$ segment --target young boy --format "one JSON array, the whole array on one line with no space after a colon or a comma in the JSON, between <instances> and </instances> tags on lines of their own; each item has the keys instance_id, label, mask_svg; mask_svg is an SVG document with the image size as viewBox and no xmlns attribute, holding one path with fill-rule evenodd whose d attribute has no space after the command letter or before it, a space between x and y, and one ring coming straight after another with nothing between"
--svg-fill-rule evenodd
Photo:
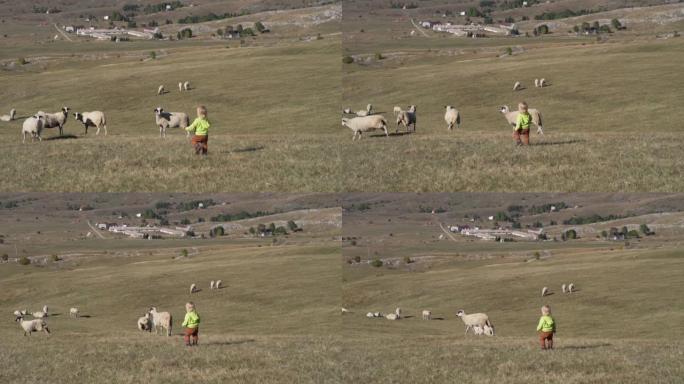
<instances>
[{"instance_id":1,"label":"young boy","mask_svg":"<svg viewBox=\"0 0 684 384\"><path fill-rule=\"evenodd\" d=\"M185 129L189 132L194 132L191 143L195 149L196 154L207 155L208 149L208 131L211 125L207 117L207 109L203 106L199 106L197 109L197 117L190 126Z\"/></svg>"},{"instance_id":2,"label":"young boy","mask_svg":"<svg viewBox=\"0 0 684 384\"><path fill-rule=\"evenodd\" d=\"M199 329L200 317L195 308L194 303L188 302L185 307L186 307L186 314L183 322L181 327L184 327L184 337L185 345L187 346L198 345L198 333ZM192 344L191 341L191 336L192 338Z\"/></svg>"},{"instance_id":3,"label":"young boy","mask_svg":"<svg viewBox=\"0 0 684 384\"><path fill-rule=\"evenodd\" d=\"M544 305L541 309L542 315L539 320L537 330L539 333L539 337L542 350L553 349L553 336L556 331L556 326L555 321L551 315L551 310L548 305Z\"/></svg>"},{"instance_id":4,"label":"young boy","mask_svg":"<svg viewBox=\"0 0 684 384\"><path fill-rule=\"evenodd\" d=\"M514 129L513 137L516 141L516 145L520 146L524 144L525 145L529 145L529 131L532 120L532 118L528 111L528 106L526 102L521 102L518 106L519 113L518 113L516 125Z\"/></svg>"}]
</instances>

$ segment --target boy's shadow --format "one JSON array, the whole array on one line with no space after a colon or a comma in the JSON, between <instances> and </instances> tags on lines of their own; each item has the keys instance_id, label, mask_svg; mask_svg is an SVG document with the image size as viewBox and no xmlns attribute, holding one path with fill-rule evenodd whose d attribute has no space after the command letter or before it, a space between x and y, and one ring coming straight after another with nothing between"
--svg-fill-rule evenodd
<instances>
[{"instance_id":1,"label":"boy's shadow","mask_svg":"<svg viewBox=\"0 0 684 384\"><path fill-rule=\"evenodd\" d=\"M558 141L538 142L530 144L533 146L544 146L563 145L582 143L586 141L585 140L579 139L570 139L572 140Z\"/></svg>"},{"instance_id":2,"label":"boy's shadow","mask_svg":"<svg viewBox=\"0 0 684 384\"><path fill-rule=\"evenodd\" d=\"M235 149L236 150L228 151L234 153L254 152L260 151L265 149L265 147L263 146L247 146L247 147Z\"/></svg>"},{"instance_id":3,"label":"boy's shadow","mask_svg":"<svg viewBox=\"0 0 684 384\"><path fill-rule=\"evenodd\" d=\"M228 341L223 341L207 342L203 344L205 345L237 345L256 342L256 340L254 339L244 339L246 340Z\"/></svg>"},{"instance_id":4,"label":"boy's shadow","mask_svg":"<svg viewBox=\"0 0 684 384\"><path fill-rule=\"evenodd\" d=\"M599 343L601 344L583 345L572 345L559 347L558 349L566 349L577 350L592 349L612 346L612 344L606 343Z\"/></svg>"}]
</instances>

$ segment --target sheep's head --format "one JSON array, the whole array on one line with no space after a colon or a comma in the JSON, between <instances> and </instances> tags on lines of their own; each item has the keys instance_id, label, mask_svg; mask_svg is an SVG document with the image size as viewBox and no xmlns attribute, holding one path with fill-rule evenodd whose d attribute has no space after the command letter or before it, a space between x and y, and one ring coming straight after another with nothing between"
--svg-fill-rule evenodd
<instances>
[{"instance_id":1,"label":"sheep's head","mask_svg":"<svg viewBox=\"0 0 684 384\"><path fill-rule=\"evenodd\" d=\"M342 126L348 127L348 125L349 119L347 118L342 118Z\"/></svg>"},{"instance_id":2,"label":"sheep's head","mask_svg":"<svg viewBox=\"0 0 684 384\"><path fill-rule=\"evenodd\" d=\"M64 106L62 109L63 113L66 115L67 115L70 109L68 106Z\"/></svg>"},{"instance_id":3,"label":"sheep's head","mask_svg":"<svg viewBox=\"0 0 684 384\"><path fill-rule=\"evenodd\" d=\"M457 316L460 317L464 316L465 314L464 310L460 310L457 312Z\"/></svg>"},{"instance_id":4,"label":"sheep's head","mask_svg":"<svg viewBox=\"0 0 684 384\"><path fill-rule=\"evenodd\" d=\"M83 116L82 114L77 112L73 114L75 118L76 122L77 121L83 122Z\"/></svg>"},{"instance_id":5,"label":"sheep's head","mask_svg":"<svg viewBox=\"0 0 684 384\"><path fill-rule=\"evenodd\" d=\"M412 105L408 107L408 111L411 112L416 112L416 106L414 105Z\"/></svg>"},{"instance_id":6,"label":"sheep's head","mask_svg":"<svg viewBox=\"0 0 684 384\"><path fill-rule=\"evenodd\" d=\"M500 112L503 113L508 113L509 111L509 107L506 105L500 107Z\"/></svg>"},{"instance_id":7,"label":"sheep's head","mask_svg":"<svg viewBox=\"0 0 684 384\"><path fill-rule=\"evenodd\" d=\"M346 114L350 114L352 113L350 108L347 108L343 110L343 113Z\"/></svg>"},{"instance_id":8,"label":"sheep's head","mask_svg":"<svg viewBox=\"0 0 684 384\"><path fill-rule=\"evenodd\" d=\"M371 111L373 107L372 106L371 104L367 104L367 106L366 110L369 112Z\"/></svg>"},{"instance_id":9,"label":"sheep's head","mask_svg":"<svg viewBox=\"0 0 684 384\"><path fill-rule=\"evenodd\" d=\"M159 115L159 114L163 113L163 108L159 107L155 108L154 112Z\"/></svg>"},{"instance_id":10,"label":"sheep's head","mask_svg":"<svg viewBox=\"0 0 684 384\"><path fill-rule=\"evenodd\" d=\"M447 111L454 108L452 107L454 106L448 105L444 106L444 107Z\"/></svg>"}]
</instances>

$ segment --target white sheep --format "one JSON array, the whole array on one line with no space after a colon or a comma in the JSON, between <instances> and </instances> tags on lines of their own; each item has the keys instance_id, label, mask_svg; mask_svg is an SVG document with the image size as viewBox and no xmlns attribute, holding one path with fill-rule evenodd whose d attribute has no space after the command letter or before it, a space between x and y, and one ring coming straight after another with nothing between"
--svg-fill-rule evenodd
<instances>
[{"instance_id":1,"label":"white sheep","mask_svg":"<svg viewBox=\"0 0 684 384\"><path fill-rule=\"evenodd\" d=\"M49 335L50 331L45 320L40 319L28 320L23 320L23 316L16 319L16 320L24 331L24 336L28 335L30 336L32 332L38 332L43 331Z\"/></svg>"},{"instance_id":2,"label":"white sheep","mask_svg":"<svg viewBox=\"0 0 684 384\"><path fill-rule=\"evenodd\" d=\"M186 113L180 112L166 112L162 107L158 107L154 109L155 117L155 122L159 129L160 133L160 137L166 137L166 132L167 128L182 128L183 130L190 125L190 121L189 117ZM189 135L188 131L185 136Z\"/></svg>"},{"instance_id":3,"label":"white sheep","mask_svg":"<svg viewBox=\"0 0 684 384\"><path fill-rule=\"evenodd\" d=\"M515 127L517 123L517 119L519 111L511 111L507 105L503 105L505 106L500 107L500 111L504 116L510 125ZM537 126L537 133L543 135L542 117L541 112L536 109L530 108L528 111L532 118L532 123Z\"/></svg>"},{"instance_id":4,"label":"white sheep","mask_svg":"<svg viewBox=\"0 0 684 384\"><path fill-rule=\"evenodd\" d=\"M15 109L11 109L9 115L4 115L0 116L0 121L4 121L7 122L12 121L14 120L16 115L16 111Z\"/></svg>"},{"instance_id":5,"label":"white sheep","mask_svg":"<svg viewBox=\"0 0 684 384\"><path fill-rule=\"evenodd\" d=\"M152 319L152 323L155 329L155 334L157 334L161 329L162 333L165 328L166 330L167 336L171 336L172 328L172 315L168 312L158 312L156 307L150 307L149 313Z\"/></svg>"},{"instance_id":6,"label":"white sheep","mask_svg":"<svg viewBox=\"0 0 684 384\"><path fill-rule=\"evenodd\" d=\"M49 309L47 305L44 305L42 309L43 312L47 314L48 313L48 309Z\"/></svg>"},{"instance_id":7,"label":"white sheep","mask_svg":"<svg viewBox=\"0 0 684 384\"><path fill-rule=\"evenodd\" d=\"M179 92L182 92L183 90L183 83L181 82L178 83Z\"/></svg>"},{"instance_id":8,"label":"white sheep","mask_svg":"<svg viewBox=\"0 0 684 384\"><path fill-rule=\"evenodd\" d=\"M157 96L158 95L163 95L161 94L165 93L165 89L164 85L160 85L158 88Z\"/></svg>"},{"instance_id":9,"label":"white sheep","mask_svg":"<svg viewBox=\"0 0 684 384\"><path fill-rule=\"evenodd\" d=\"M539 87L542 88L546 85L546 80L543 78L539 80Z\"/></svg>"},{"instance_id":10,"label":"white sheep","mask_svg":"<svg viewBox=\"0 0 684 384\"><path fill-rule=\"evenodd\" d=\"M223 280L217 280L215 284L215 288L217 289L221 289L222 281Z\"/></svg>"},{"instance_id":11,"label":"white sheep","mask_svg":"<svg viewBox=\"0 0 684 384\"><path fill-rule=\"evenodd\" d=\"M346 313L348 313L351 312L347 309L343 307L341 308L341 312L342 314Z\"/></svg>"},{"instance_id":12,"label":"white sheep","mask_svg":"<svg viewBox=\"0 0 684 384\"><path fill-rule=\"evenodd\" d=\"M482 327L484 330L484 326L487 325L491 327L492 325L489 320L487 315L483 313L467 314L462 310L457 311L457 316L460 317L463 322L466 326L465 334L467 334L469 329L476 325Z\"/></svg>"},{"instance_id":13,"label":"white sheep","mask_svg":"<svg viewBox=\"0 0 684 384\"><path fill-rule=\"evenodd\" d=\"M33 312L31 315L35 318L39 319L48 317L48 315L46 312L38 311L37 312Z\"/></svg>"},{"instance_id":14,"label":"white sheep","mask_svg":"<svg viewBox=\"0 0 684 384\"><path fill-rule=\"evenodd\" d=\"M539 79L537 78L536 77L534 81L535 87L539 87Z\"/></svg>"},{"instance_id":15,"label":"white sheep","mask_svg":"<svg viewBox=\"0 0 684 384\"><path fill-rule=\"evenodd\" d=\"M355 112L356 116L361 117L372 115L372 111L373 107L371 104L368 104L366 108L366 110L362 110Z\"/></svg>"},{"instance_id":16,"label":"white sheep","mask_svg":"<svg viewBox=\"0 0 684 384\"><path fill-rule=\"evenodd\" d=\"M472 327L473 330L475 335L482 335L484 332L484 328L478 325L476 325Z\"/></svg>"},{"instance_id":17,"label":"white sheep","mask_svg":"<svg viewBox=\"0 0 684 384\"><path fill-rule=\"evenodd\" d=\"M485 325L483 328L483 333L488 336L494 336L495 334L494 328L493 325L489 325L485 324Z\"/></svg>"},{"instance_id":18,"label":"white sheep","mask_svg":"<svg viewBox=\"0 0 684 384\"><path fill-rule=\"evenodd\" d=\"M347 108L343 109L342 113L345 114L353 114L352 110L350 109L352 108Z\"/></svg>"},{"instance_id":19,"label":"white sheep","mask_svg":"<svg viewBox=\"0 0 684 384\"><path fill-rule=\"evenodd\" d=\"M190 294L191 294L195 293L197 288L196 289L196 284L192 283L194 284L191 284L190 289Z\"/></svg>"},{"instance_id":20,"label":"white sheep","mask_svg":"<svg viewBox=\"0 0 684 384\"><path fill-rule=\"evenodd\" d=\"M183 85L183 87L185 91L189 91L190 89L190 85L189 81L186 81Z\"/></svg>"},{"instance_id":21,"label":"white sheep","mask_svg":"<svg viewBox=\"0 0 684 384\"><path fill-rule=\"evenodd\" d=\"M213 279L211 282L210 280L210 288L212 291L215 287L215 283Z\"/></svg>"},{"instance_id":22,"label":"white sheep","mask_svg":"<svg viewBox=\"0 0 684 384\"><path fill-rule=\"evenodd\" d=\"M79 309L75 307L71 307L73 308L70 308L70 312L69 313L70 317L74 317L78 318L79 316Z\"/></svg>"},{"instance_id":23,"label":"white sheep","mask_svg":"<svg viewBox=\"0 0 684 384\"><path fill-rule=\"evenodd\" d=\"M399 114L401 111L402 113L402 108L398 106L394 106L393 111L393 112L395 116Z\"/></svg>"},{"instance_id":24,"label":"white sheep","mask_svg":"<svg viewBox=\"0 0 684 384\"><path fill-rule=\"evenodd\" d=\"M513 91L517 91L521 89L522 89L522 84L519 81L515 82L515 83L513 87Z\"/></svg>"},{"instance_id":25,"label":"white sheep","mask_svg":"<svg viewBox=\"0 0 684 384\"><path fill-rule=\"evenodd\" d=\"M566 284L562 284L561 289L562 287L562 293L566 293Z\"/></svg>"},{"instance_id":26,"label":"white sheep","mask_svg":"<svg viewBox=\"0 0 684 384\"><path fill-rule=\"evenodd\" d=\"M363 133L378 129L382 129L387 137L388 135L387 122L383 115L374 115L370 116L349 118L342 118L342 126L345 126L349 128L353 131L353 141L357 138L361 139Z\"/></svg>"},{"instance_id":27,"label":"white sheep","mask_svg":"<svg viewBox=\"0 0 684 384\"><path fill-rule=\"evenodd\" d=\"M448 130L452 130L455 125L458 129L460 127L461 117L459 111L457 110L452 106L445 106L446 111L445 114L444 119L448 126Z\"/></svg>"},{"instance_id":28,"label":"white sheep","mask_svg":"<svg viewBox=\"0 0 684 384\"><path fill-rule=\"evenodd\" d=\"M63 128L67 121L68 115L70 108L65 105L60 112L54 113L47 113L40 111L35 115L45 115L45 122L43 128L59 128L59 135L62 136L63 134Z\"/></svg>"},{"instance_id":29,"label":"white sheep","mask_svg":"<svg viewBox=\"0 0 684 384\"><path fill-rule=\"evenodd\" d=\"M145 315L139 318L137 322L137 326L140 331L146 331L151 332L152 330L152 326L151 322L150 313L146 313Z\"/></svg>"},{"instance_id":30,"label":"white sheep","mask_svg":"<svg viewBox=\"0 0 684 384\"><path fill-rule=\"evenodd\" d=\"M541 295L543 297L549 294L549 290L546 286L542 288Z\"/></svg>"},{"instance_id":31,"label":"white sheep","mask_svg":"<svg viewBox=\"0 0 684 384\"><path fill-rule=\"evenodd\" d=\"M394 313L392 313L385 315L385 318L389 320L397 320L401 319L401 310L400 308L396 308Z\"/></svg>"},{"instance_id":32,"label":"white sheep","mask_svg":"<svg viewBox=\"0 0 684 384\"><path fill-rule=\"evenodd\" d=\"M411 105L407 111L403 111L403 110L398 113L396 123L397 123L396 132L398 132L400 124L403 124L407 132L409 131L409 126L413 124L413 132L417 131L416 130L416 120L417 122L416 105Z\"/></svg>"},{"instance_id":33,"label":"white sheep","mask_svg":"<svg viewBox=\"0 0 684 384\"><path fill-rule=\"evenodd\" d=\"M22 142L25 143L27 136L30 135L33 142L37 138L42 142L41 134L45 121L45 115L38 115L27 118L23 123L22 128L22 132L23 138Z\"/></svg>"},{"instance_id":34,"label":"white sheep","mask_svg":"<svg viewBox=\"0 0 684 384\"><path fill-rule=\"evenodd\" d=\"M568 286L568 293L573 293L571 292L575 291L575 287L574 283L570 283Z\"/></svg>"},{"instance_id":35,"label":"white sheep","mask_svg":"<svg viewBox=\"0 0 684 384\"><path fill-rule=\"evenodd\" d=\"M423 310L422 313L422 319L425 320L431 320L431 311L429 310Z\"/></svg>"},{"instance_id":36,"label":"white sheep","mask_svg":"<svg viewBox=\"0 0 684 384\"><path fill-rule=\"evenodd\" d=\"M373 318L375 317L374 313L370 312L369 311L366 315L367 318Z\"/></svg>"},{"instance_id":37,"label":"white sheep","mask_svg":"<svg viewBox=\"0 0 684 384\"><path fill-rule=\"evenodd\" d=\"M104 127L105 136L107 135L107 131L106 118L104 113L100 111L91 111L93 112L74 113L74 118L84 124L85 130L85 134L87 135L88 128L92 126L97 128L96 135L99 135L100 129Z\"/></svg>"}]
</instances>

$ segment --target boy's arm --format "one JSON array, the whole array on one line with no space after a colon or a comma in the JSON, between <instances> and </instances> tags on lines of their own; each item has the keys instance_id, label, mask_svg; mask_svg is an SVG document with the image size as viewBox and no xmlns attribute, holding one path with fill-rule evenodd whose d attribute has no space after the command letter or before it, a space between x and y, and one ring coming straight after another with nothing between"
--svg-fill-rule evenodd
<instances>
[{"instance_id":1,"label":"boy's arm","mask_svg":"<svg viewBox=\"0 0 684 384\"><path fill-rule=\"evenodd\" d=\"M540 318L537 328L537 331L541 331L543 324L543 318L544 317Z\"/></svg>"},{"instance_id":2,"label":"boy's arm","mask_svg":"<svg viewBox=\"0 0 684 384\"><path fill-rule=\"evenodd\" d=\"M191 125L187 127L186 126L186 131L191 132L195 131L196 129L196 125L198 121L196 118Z\"/></svg>"},{"instance_id":3,"label":"boy's arm","mask_svg":"<svg viewBox=\"0 0 684 384\"><path fill-rule=\"evenodd\" d=\"M188 315L189 315L187 312L184 318L184 320L181 326L184 327L187 325L189 317Z\"/></svg>"},{"instance_id":4,"label":"boy's arm","mask_svg":"<svg viewBox=\"0 0 684 384\"><path fill-rule=\"evenodd\" d=\"M522 113L518 113L517 117L516 122L515 130L520 130L521 128L522 117Z\"/></svg>"}]
</instances>

